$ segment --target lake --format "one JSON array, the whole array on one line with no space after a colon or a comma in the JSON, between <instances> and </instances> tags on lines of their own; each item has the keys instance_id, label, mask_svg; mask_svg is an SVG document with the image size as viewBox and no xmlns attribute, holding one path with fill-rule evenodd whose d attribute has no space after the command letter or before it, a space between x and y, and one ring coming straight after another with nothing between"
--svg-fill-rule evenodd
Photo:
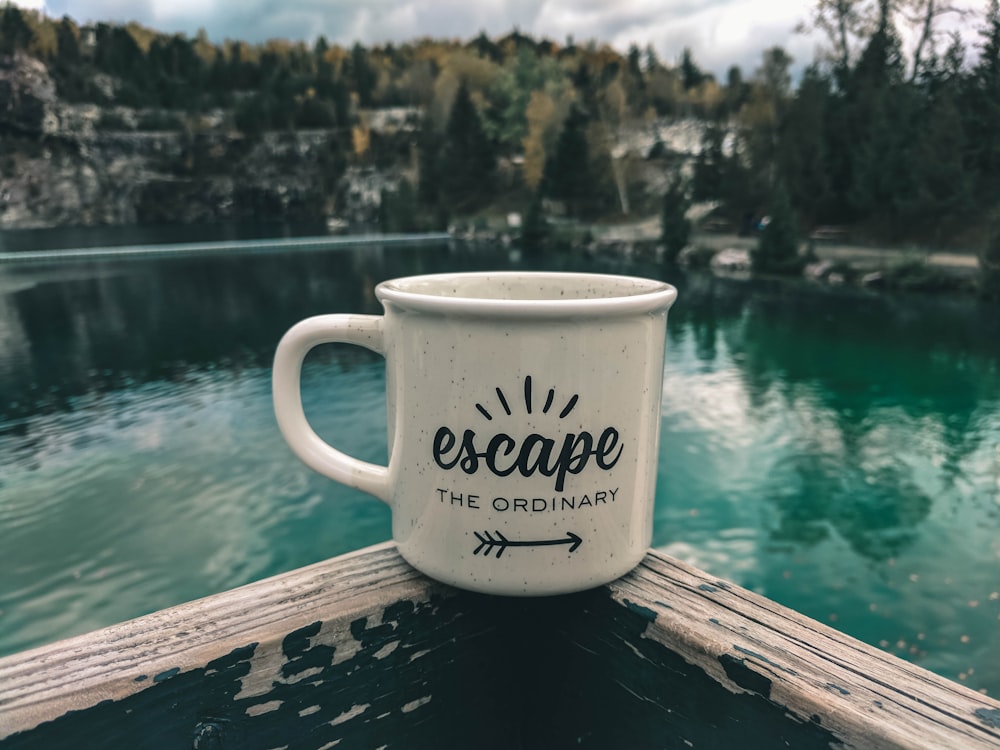
<instances>
[{"instance_id":1,"label":"lake","mask_svg":"<svg viewBox=\"0 0 1000 750\"><path fill-rule=\"evenodd\" d=\"M294 458L277 432L270 401L270 361L281 334L301 317L330 312L379 313L372 286L385 278L426 272L530 267L628 273L667 278L680 289L668 327L654 546L972 688L1000 697L1000 308L968 299L889 296L785 282L727 280L665 272L656 265L564 257L528 264L499 251L426 246L0 267L0 655L10 653L147 613L387 539L391 529L387 506L313 473ZM318 432L361 459L385 462L385 370L379 356L338 344L313 351L302 374L305 405Z\"/></svg>"}]
</instances>

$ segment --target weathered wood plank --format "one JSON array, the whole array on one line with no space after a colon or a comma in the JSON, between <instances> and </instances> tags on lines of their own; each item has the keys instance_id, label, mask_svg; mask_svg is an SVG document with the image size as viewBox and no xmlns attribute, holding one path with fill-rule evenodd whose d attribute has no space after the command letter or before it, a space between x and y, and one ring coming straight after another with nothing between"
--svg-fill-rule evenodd
<instances>
[{"instance_id":1,"label":"weathered wood plank","mask_svg":"<svg viewBox=\"0 0 1000 750\"><path fill-rule=\"evenodd\" d=\"M428 581L406 565L390 545L379 546L0 661L0 744L0 748L116 747L494 747L652 747L729 746L1000 748L1000 703L867 646L756 595L653 552L636 571L607 587L566 597L511 599L468 594Z\"/></svg>"},{"instance_id":2,"label":"weathered wood plank","mask_svg":"<svg viewBox=\"0 0 1000 750\"><path fill-rule=\"evenodd\" d=\"M829 729L838 740L849 746L872 748L1000 748L1000 703L850 637L755 594L662 555L649 554L638 570L612 585L612 596L624 606L646 613L652 619L644 635L702 668L729 691L755 693L783 707L793 716Z\"/></svg>"}]
</instances>

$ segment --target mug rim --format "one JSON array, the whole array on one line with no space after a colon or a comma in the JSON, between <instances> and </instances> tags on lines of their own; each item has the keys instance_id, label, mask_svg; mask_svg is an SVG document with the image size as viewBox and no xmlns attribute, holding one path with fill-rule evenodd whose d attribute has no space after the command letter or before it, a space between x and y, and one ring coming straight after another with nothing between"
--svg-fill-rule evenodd
<instances>
[{"instance_id":1,"label":"mug rim","mask_svg":"<svg viewBox=\"0 0 1000 750\"><path fill-rule=\"evenodd\" d=\"M639 276L581 272L517 271L475 271L407 276L386 280L376 285L375 296L384 304L395 305L405 310L431 313L477 315L499 317L538 318L623 315L649 313L667 310L677 298L677 288L666 282ZM587 297L529 299L496 298L471 294L447 294L413 287L420 285L447 284L459 282L491 279L502 281L516 279L595 283L604 284L611 291L607 295Z\"/></svg>"}]
</instances>

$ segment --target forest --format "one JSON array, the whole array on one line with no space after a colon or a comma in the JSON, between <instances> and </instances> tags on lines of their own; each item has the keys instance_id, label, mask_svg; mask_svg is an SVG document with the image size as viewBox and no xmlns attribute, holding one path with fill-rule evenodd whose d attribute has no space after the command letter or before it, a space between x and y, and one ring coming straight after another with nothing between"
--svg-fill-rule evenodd
<instances>
[{"instance_id":1,"label":"forest","mask_svg":"<svg viewBox=\"0 0 1000 750\"><path fill-rule=\"evenodd\" d=\"M661 59L651 46L618 51L598 41L536 39L516 30L495 40L482 33L468 41L420 39L401 44L339 46L321 36L313 42L274 40L261 44L160 33L134 23L79 25L69 17L55 19L11 5L0 7L0 55L21 52L43 61L64 101L141 109L140 129L197 128L205 113L224 111L224 126L251 139L274 129L327 129L338 134L345 159L394 160L406 155L381 152L359 113L377 108L413 107L422 114L416 144L420 180L406 190L427 217L472 213L493 201L500 189L520 191L526 201L558 200L570 216L610 216L621 210L614 174L625 167L614 153L616 132L659 118L697 118L708 125L694 167L681 174L660 142L652 150L676 171L666 201L718 201L729 220L784 210L801 230L820 225L849 225L880 242L981 240L991 212L1000 204L1000 11L995 0L980 12L958 11L936 0L816 0L801 26L823 41L822 53L793 81L791 56L780 46L763 50L756 70L731 66L722 81L699 67L690 49L678 50L674 60ZM520 164L517 185L498 184L497 165L505 160ZM945 32L949 18L957 14L972 36Z\"/></svg>"}]
</instances>

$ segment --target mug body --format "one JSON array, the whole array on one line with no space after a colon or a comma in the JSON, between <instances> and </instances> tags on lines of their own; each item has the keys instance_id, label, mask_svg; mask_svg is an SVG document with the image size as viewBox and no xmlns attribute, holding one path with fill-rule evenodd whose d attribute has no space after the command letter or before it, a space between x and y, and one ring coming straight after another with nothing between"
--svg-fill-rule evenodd
<instances>
[{"instance_id":1,"label":"mug body","mask_svg":"<svg viewBox=\"0 0 1000 750\"><path fill-rule=\"evenodd\" d=\"M388 470L394 539L406 560L429 576L465 589L507 595L546 595L586 589L615 579L639 563L650 544L657 466L666 315L676 293L669 285L646 279L586 274L477 273L416 277L385 282L375 292L385 307L384 350L387 362Z\"/></svg>"}]
</instances>

